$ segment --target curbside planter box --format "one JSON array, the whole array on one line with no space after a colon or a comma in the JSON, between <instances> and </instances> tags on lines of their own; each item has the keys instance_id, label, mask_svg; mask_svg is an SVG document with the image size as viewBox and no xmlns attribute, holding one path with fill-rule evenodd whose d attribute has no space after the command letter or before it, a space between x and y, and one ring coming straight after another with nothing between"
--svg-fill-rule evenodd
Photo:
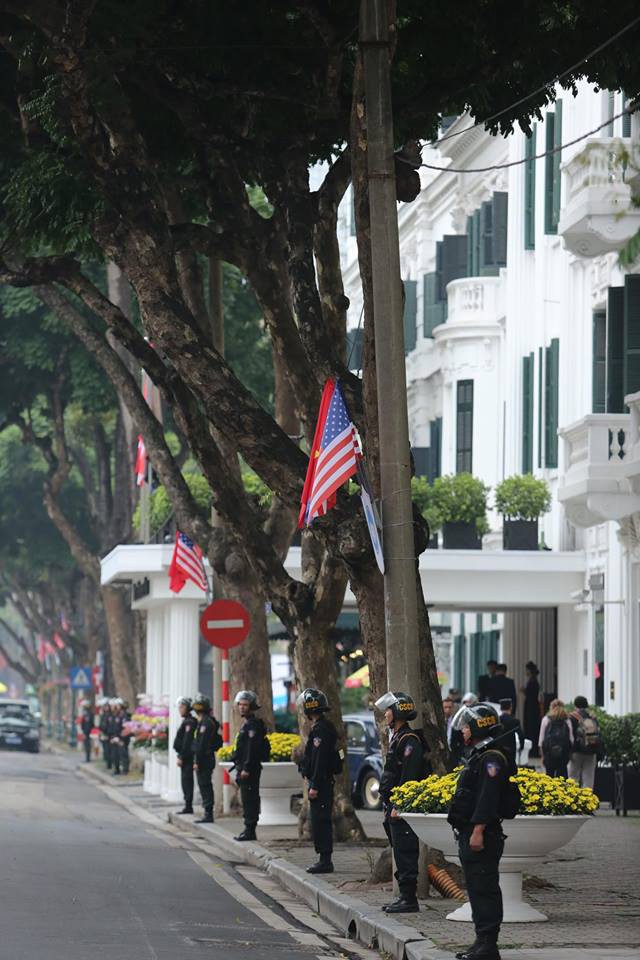
<instances>
[{"instance_id":1,"label":"curbside planter box","mask_svg":"<svg viewBox=\"0 0 640 960\"><path fill-rule=\"evenodd\" d=\"M507 519L505 516L503 523L503 546L504 550L517 550L538 551L538 519L531 520L513 519Z\"/></svg>"},{"instance_id":2,"label":"curbside planter box","mask_svg":"<svg viewBox=\"0 0 640 960\"><path fill-rule=\"evenodd\" d=\"M291 796L297 793L302 793L302 780L296 764L292 762L268 762L263 764L260 785L260 797L261 807L259 825L263 826L274 825L292 825L297 824L298 820L291 812ZM232 763L224 760L220 765L227 772L231 769Z\"/></svg>"},{"instance_id":3,"label":"curbside planter box","mask_svg":"<svg viewBox=\"0 0 640 960\"><path fill-rule=\"evenodd\" d=\"M475 522L455 521L445 521L442 528L444 549L482 549L482 540L478 534Z\"/></svg>"}]
</instances>

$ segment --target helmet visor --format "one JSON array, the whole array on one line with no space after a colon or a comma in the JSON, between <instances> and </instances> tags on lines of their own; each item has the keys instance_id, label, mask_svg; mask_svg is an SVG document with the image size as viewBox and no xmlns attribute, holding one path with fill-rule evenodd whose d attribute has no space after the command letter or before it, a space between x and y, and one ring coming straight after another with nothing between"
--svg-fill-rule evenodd
<instances>
[{"instance_id":1,"label":"helmet visor","mask_svg":"<svg viewBox=\"0 0 640 960\"><path fill-rule=\"evenodd\" d=\"M469 706L463 706L458 710L453 719L452 724L452 729L459 731L461 731L464 726L468 726L475 717L474 711Z\"/></svg>"},{"instance_id":2,"label":"helmet visor","mask_svg":"<svg viewBox=\"0 0 640 960\"><path fill-rule=\"evenodd\" d=\"M389 691L382 695L375 703L375 708L382 713L391 708L399 702L394 692Z\"/></svg>"}]
</instances>

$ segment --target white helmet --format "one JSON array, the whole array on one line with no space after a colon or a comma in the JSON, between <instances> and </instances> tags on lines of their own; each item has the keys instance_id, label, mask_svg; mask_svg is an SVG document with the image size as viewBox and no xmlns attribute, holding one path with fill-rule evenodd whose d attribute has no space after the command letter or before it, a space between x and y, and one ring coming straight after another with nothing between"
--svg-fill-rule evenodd
<instances>
[{"instance_id":1,"label":"white helmet","mask_svg":"<svg viewBox=\"0 0 640 960\"><path fill-rule=\"evenodd\" d=\"M190 697L180 696L176 701L176 707L185 706L191 711L192 705L192 701Z\"/></svg>"}]
</instances>

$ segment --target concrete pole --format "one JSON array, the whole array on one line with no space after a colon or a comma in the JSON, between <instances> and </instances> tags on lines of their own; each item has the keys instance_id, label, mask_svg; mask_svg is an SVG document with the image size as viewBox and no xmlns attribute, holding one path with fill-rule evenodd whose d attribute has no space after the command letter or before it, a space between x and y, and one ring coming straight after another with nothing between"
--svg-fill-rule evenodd
<instances>
[{"instance_id":1,"label":"concrete pole","mask_svg":"<svg viewBox=\"0 0 640 960\"><path fill-rule=\"evenodd\" d=\"M388 687L410 693L420 702L420 690L415 688L420 674L419 660L415 554L411 494L402 287L400 268L390 76L390 45L386 0L362 0L360 14L360 43L363 53L367 131L368 182L371 229L371 245L378 405L383 537L385 565L384 589Z\"/></svg>"}]
</instances>

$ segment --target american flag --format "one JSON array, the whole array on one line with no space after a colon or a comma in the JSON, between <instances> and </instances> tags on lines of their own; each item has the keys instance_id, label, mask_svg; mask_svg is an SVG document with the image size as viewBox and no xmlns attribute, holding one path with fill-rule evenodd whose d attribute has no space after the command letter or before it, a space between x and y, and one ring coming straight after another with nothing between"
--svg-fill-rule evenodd
<instances>
[{"instance_id":1,"label":"american flag","mask_svg":"<svg viewBox=\"0 0 640 960\"><path fill-rule=\"evenodd\" d=\"M310 524L313 519L327 513L336 504L336 490L356 473L358 459L361 455L357 433L346 406L339 382L330 378L325 385L306 479L303 492L299 522L299 527Z\"/></svg>"},{"instance_id":2,"label":"american flag","mask_svg":"<svg viewBox=\"0 0 640 960\"><path fill-rule=\"evenodd\" d=\"M173 555L169 569L170 589L177 593L181 591L186 581L190 580L206 593L208 593L209 587L205 572L200 548L184 533L177 531Z\"/></svg>"},{"instance_id":3,"label":"american flag","mask_svg":"<svg viewBox=\"0 0 640 960\"><path fill-rule=\"evenodd\" d=\"M138 435L138 442L135 466L136 484L139 487L143 485L146 481L147 471L147 458L146 447L142 435Z\"/></svg>"}]
</instances>

